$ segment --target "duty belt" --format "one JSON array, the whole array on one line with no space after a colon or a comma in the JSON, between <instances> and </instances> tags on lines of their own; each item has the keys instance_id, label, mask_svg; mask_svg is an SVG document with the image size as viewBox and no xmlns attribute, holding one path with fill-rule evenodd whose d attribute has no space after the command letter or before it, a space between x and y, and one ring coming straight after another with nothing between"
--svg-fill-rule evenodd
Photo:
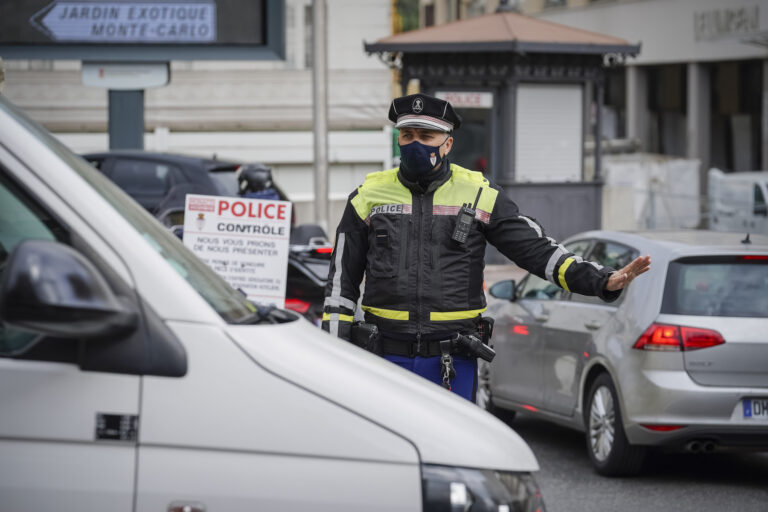
<instances>
[{"instance_id":1,"label":"duty belt","mask_svg":"<svg viewBox=\"0 0 768 512\"><path fill-rule=\"evenodd\" d=\"M403 356L411 358L418 356L423 357L429 357L440 356L442 353L440 347L440 340L430 341L409 341L403 340L381 339L381 353L384 355L392 355Z\"/></svg>"}]
</instances>

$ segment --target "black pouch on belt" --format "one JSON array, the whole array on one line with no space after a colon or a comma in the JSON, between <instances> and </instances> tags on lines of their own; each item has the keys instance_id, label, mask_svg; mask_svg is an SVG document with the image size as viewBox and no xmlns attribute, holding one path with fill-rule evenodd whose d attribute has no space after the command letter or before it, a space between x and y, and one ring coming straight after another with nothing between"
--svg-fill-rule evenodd
<instances>
[{"instance_id":1,"label":"black pouch on belt","mask_svg":"<svg viewBox=\"0 0 768 512\"><path fill-rule=\"evenodd\" d=\"M495 320L490 317L482 317L480 324L480 329L481 339L483 344L491 346L490 342L493 332L493 328Z\"/></svg>"},{"instance_id":2,"label":"black pouch on belt","mask_svg":"<svg viewBox=\"0 0 768 512\"><path fill-rule=\"evenodd\" d=\"M353 344L354 344L373 353L380 354L379 332L377 326L373 324L362 322L354 322L351 327L351 333L350 338Z\"/></svg>"}]
</instances>

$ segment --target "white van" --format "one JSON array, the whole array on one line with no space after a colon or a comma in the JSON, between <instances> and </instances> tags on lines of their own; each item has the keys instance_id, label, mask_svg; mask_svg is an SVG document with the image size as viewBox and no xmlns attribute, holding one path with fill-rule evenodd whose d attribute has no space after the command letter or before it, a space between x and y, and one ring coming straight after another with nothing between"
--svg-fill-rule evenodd
<instances>
[{"instance_id":1,"label":"white van","mask_svg":"<svg viewBox=\"0 0 768 512\"><path fill-rule=\"evenodd\" d=\"M255 309L118 188L0 97L0 500L1 512L58 511L293 511L544 510L532 473L539 467L526 443L503 423L468 402L402 369L325 333L289 311Z\"/></svg>"},{"instance_id":2,"label":"white van","mask_svg":"<svg viewBox=\"0 0 768 512\"><path fill-rule=\"evenodd\" d=\"M708 178L708 197L709 201L708 216L710 229L721 231L751 233L768 234L768 171L725 173L718 169L709 169Z\"/></svg>"}]
</instances>

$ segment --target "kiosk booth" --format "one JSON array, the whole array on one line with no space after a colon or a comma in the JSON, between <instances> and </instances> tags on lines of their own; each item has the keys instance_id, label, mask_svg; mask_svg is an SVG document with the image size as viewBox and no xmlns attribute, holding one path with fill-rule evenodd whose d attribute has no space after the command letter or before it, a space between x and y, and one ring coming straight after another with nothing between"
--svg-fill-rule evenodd
<instances>
[{"instance_id":1,"label":"kiosk booth","mask_svg":"<svg viewBox=\"0 0 768 512\"><path fill-rule=\"evenodd\" d=\"M421 92L449 100L464 120L455 141L451 160L462 166L483 172L503 187L524 212L539 219L550 235L559 239L577 232L599 227L601 215L601 144L593 144L600 134L606 67L623 64L626 57L638 54L640 47L621 39L528 17L514 12L497 13L394 35L365 45L366 52L377 54L399 72L403 93L411 80L418 78Z\"/></svg>"}]
</instances>

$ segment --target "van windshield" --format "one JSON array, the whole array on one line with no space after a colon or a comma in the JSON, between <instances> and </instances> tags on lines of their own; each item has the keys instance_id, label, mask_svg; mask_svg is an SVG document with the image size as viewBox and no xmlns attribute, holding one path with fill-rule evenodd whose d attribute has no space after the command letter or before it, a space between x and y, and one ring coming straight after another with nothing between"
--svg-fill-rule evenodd
<instances>
[{"instance_id":1,"label":"van windshield","mask_svg":"<svg viewBox=\"0 0 768 512\"><path fill-rule=\"evenodd\" d=\"M55 137L6 102L0 101L0 108L16 119L54 152L86 181L128 221L169 264L178 273L199 293L224 320L230 323L238 323L246 321L253 316L255 309L242 293L234 289L183 245L179 240L108 179L84 160L74 154Z\"/></svg>"},{"instance_id":2,"label":"van windshield","mask_svg":"<svg viewBox=\"0 0 768 512\"><path fill-rule=\"evenodd\" d=\"M662 313L689 315L730 317L749 317L768 318L768 255L747 255L745 256L727 256L687 258L670 263L662 306Z\"/></svg>"}]
</instances>

